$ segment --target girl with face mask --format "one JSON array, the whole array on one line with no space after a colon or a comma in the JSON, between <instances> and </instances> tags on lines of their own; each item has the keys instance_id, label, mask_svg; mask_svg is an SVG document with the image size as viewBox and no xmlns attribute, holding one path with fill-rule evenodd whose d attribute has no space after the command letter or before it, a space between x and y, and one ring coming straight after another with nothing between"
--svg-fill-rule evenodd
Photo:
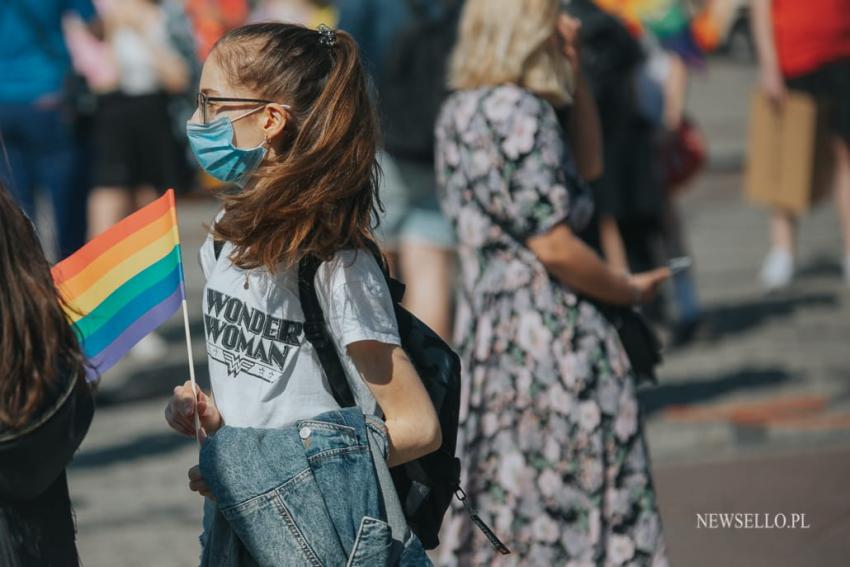
<instances>
[{"instance_id":1,"label":"girl with face mask","mask_svg":"<svg viewBox=\"0 0 850 567\"><path fill-rule=\"evenodd\" d=\"M380 205L376 189L379 172L375 158L379 134L356 44L348 34L320 27L320 32L291 24L268 23L245 26L226 35L214 47L201 75L197 112L186 127L190 143L201 166L210 174L241 189L221 196L223 205L199 254L206 280L203 305L212 394L193 392L189 383L177 388L165 411L168 423L183 435L194 435L194 415L197 410L204 436L211 435L225 423L234 427L279 428L338 407L323 375L318 357L303 333L304 317L298 295L298 264L309 253L323 260L314 280L331 338L337 348L358 405L364 412L383 416L389 437L389 465L394 466L431 452L441 445L439 424L430 399L401 345L391 297L377 259L365 248L373 245L372 220ZM196 467L190 473L192 489L209 496L208 488Z\"/></svg>"}]
</instances>

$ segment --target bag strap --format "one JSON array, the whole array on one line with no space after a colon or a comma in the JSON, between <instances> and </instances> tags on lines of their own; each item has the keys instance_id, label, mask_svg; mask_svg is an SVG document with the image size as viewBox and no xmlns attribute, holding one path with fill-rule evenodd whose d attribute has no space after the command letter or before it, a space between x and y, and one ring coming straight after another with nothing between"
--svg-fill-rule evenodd
<instances>
[{"instance_id":1,"label":"bag strap","mask_svg":"<svg viewBox=\"0 0 850 567\"><path fill-rule=\"evenodd\" d=\"M299 297L305 317L305 336L315 349L335 399L341 407L350 407L356 405L355 400L337 351L328 332L315 286L315 276L322 261L311 254L299 261ZM391 277L378 247L373 242L367 242L367 249L376 259L386 280L394 304L400 304L405 290L405 285Z\"/></svg>"},{"instance_id":2,"label":"bag strap","mask_svg":"<svg viewBox=\"0 0 850 567\"><path fill-rule=\"evenodd\" d=\"M299 262L298 273L299 297L305 317L304 329L306 338L313 346L317 354L334 397L338 404L342 407L351 407L356 405L354 397L338 354L325 325L324 316L318 298L315 286L315 276L321 263L320 259L312 255L304 258Z\"/></svg>"}]
</instances>

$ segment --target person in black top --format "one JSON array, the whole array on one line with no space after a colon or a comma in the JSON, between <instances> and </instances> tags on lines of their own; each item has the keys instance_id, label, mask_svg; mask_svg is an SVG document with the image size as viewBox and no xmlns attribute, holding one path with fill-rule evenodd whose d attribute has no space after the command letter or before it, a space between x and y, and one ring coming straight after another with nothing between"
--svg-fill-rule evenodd
<instances>
[{"instance_id":1,"label":"person in black top","mask_svg":"<svg viewBox=\"0 0 850 567\"><path fill-rule=\"evenodd\" d=\"M0 565L7 567L65 567L79 564L65 468L87 431L93 415L94 406L91 389L86 379L85 360L50 273L50 269L32 224L14 202L4 187L0 186Z\"/></svg>"}]
</instances>

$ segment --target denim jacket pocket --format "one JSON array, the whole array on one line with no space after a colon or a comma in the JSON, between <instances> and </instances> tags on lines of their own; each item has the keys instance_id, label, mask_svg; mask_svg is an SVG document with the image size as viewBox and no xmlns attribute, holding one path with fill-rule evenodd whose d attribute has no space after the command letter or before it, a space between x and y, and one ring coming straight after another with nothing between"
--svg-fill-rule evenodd
<instances>
[{"instance_id":1,"label":"denim jacket pocket","mask_svg":"<svg viewBox=\"0 0 850 567\"><path fill-rule=\"evenodd\" d=\"M222 508L222 512L232 529L261 567L328 567L342 564L345 560L345 551L340 544L336 528L328 511L325 507L323 496L310 469L305 470L275 489L233 506Z\"/></svg>"},{"instance_id":2,"label":"denim jacket pocket","mask_svg":"<svg viewBox=\"0 0 850 567\"><path fill-rule=\"evenodd\" d=\"M366 516L362 519L351 554L347 563L347 567L368 567L389 565L392 549L392 534L389 524L377 519Z\"/></svg>"},{"instance_id":3,"label":"denim jacket pocket","mask_svg":"<svg viewBox=\"0 0 850 567\"><path fill-rule=\"evenodd\" d=\"M303 446L304 453L309 463L313 464L330 458L334 458L347 453L365 452L368 446L358 433L357 429L343 424L317 420L301 420L295 423Z\"/></svg>"}]
</instances>

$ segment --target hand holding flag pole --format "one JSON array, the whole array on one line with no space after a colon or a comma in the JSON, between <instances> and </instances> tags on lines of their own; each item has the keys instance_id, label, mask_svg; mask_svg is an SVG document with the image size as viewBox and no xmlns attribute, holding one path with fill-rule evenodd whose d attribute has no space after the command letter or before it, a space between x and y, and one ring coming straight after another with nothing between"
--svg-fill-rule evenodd
<instances>
[{"instance_id":1,"label":"hand holding flag pole","mask_svg":"<svg viewBox=\"0 0 850 567\"><path fill-rule=\"evenodd\" d=\"M202 441L201 437L200 416L197 398L199 391L196 381L195 374L190 327L187 301L185 297L185 278L183 269L182 250L178 245L178 258L180 277L180 284L183 291L182 308L189 368L190 380L193 394L195 398L194 425L196 440L200 448ZM171 210L175 227L179 226L177 221L176 204ZM178 242L179 244L179 232L178 234ZM169 192L174 191L170 189Z\"/></svg>"}]
</instances>

